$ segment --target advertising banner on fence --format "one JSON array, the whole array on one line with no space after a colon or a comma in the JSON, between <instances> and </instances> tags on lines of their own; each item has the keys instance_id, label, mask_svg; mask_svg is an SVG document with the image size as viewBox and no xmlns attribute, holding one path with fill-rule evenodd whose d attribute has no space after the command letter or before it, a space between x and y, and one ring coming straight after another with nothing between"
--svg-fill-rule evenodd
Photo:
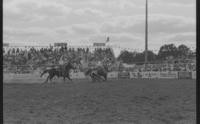
<instances>
[{"instance_id":1,"label":"advertising banner on fence","mask_svg":"<svg viewBox=\"0 0 200 124\"><path fill-rule=\"evenodd\" d=\"M149 78L149 72L142 72L140 73L142 76L142 78Z\"/></svg>"},{"instance_id":2,"label":"advertising banner on fence","mask_svg":"<svg viewBox=\"0 0 200 124\"><path fill-rule=\"evenodd\" d=\"M192 79L196 79L196 71L193 71L192 74Z\"/></svg>"},{"instance_id":3,"label":"advertising banner on fence","mask_svg":"<svg viewBox=\"0 0 200 124\"><path fill-rule=\"evenodd\" d=\"M178 78L181 79L192 79L192 72L178 72Z\"/></svg>"},{"instance_id":4,"label":"advertising banner on fence","mask_svg":"<svg viewBox=\"0 0 200 124\"><path fill-rule=\"evenodd\" d=\"M148 74L149 77L147 78L159 78L160 77L160 73L158 72L149 72L149 76Z\"/></svg>"},{"instance_id":5,"label":"advertising banner on fence","mask_svg":"<svg viewBox=\"0 0 200 124\"><path fill-rule=\"evenodd\" d=\"M129 72L119 72L118 75L119 78L125 78L126 79L130 78Z\"/></svg>"},{"instance_id":6,"label":"advertising banner on fence","mask_svg":"<svg viewBox=\"0 0 200 124\"><path fill-rule=\"evenodd\" d=\"M140 78L138 76L138 72L132 72L128 73L130 74L130 76L131 79L135 79Z\"/></svg>"},{"instance_id":7,"label":"advertising banner on fence","mask_svg":"<svg viewBox=\"0 0 200 124\"><path fill-rule=\"evenodd\" d=\"M149 78L150 76L149 77L149 72L143 72L142 77L143 78Z\"/></svg>"},{"instance_id":8,"label":"advertising banner on fence","mask_svg":"<svg viewBox=\"0 0 200 124\"><path fill-rule=\"evenodd\" d=\"M178 77L178 72L170 71L172 72L160 72L160 76L159 76L162 80L162 78L165 79L177 79Z\"/></svg>"},{"instance_id":9,"label":"advertising banner on fence","mask_svg":"<svg viewBox=\"0 0 200 124\"><path fill-rule=\"evenodd\" d=\"M142 78L150 78L154 79L155 77L155 79L160 77L160 73L158 72L143 72L139 73L142 75Z\"/></svg>"},{"instance_id":10,"label":"advertising banner on fence","mask_svg":"<svg viewBox=\"0 0 200 124\"><path fill-rule=\"evenodd\" d=\"M10 73L11 74L7 73L9 74L3 74L3 82L6 83L43 83L46 79L48 75L48 74L43 75L42 79L39 75L31 74L32 73L26 74L16 74L12 73L14 74Z\"/></svg>"},{"instance_id":11,"label":"advertising banner on fence","mask_svg":"<svg viewBox=\"0 0 200 124\"><path fill-rule=\"evenodd\" d=\"M107 77L110 78L118 78L118 72L109 72Z\"/></svg>"},{"instance_id":12,"label":"advertising banner on fence","mask_svg":"<svg viewBox=\"0 0 200 124\"><path fill-rule=\"evenodd\" d=\"M70 74L71 78L74 79L82 79L86 78L83 72L73 72L71 73Z\"/></svg>"}]
</instances>

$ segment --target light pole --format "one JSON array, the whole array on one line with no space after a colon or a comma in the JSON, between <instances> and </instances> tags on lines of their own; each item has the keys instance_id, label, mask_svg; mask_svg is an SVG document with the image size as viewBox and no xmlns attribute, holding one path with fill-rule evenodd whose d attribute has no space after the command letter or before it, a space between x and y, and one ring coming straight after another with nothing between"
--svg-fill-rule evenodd
<instances>
[{"instance_id":1,"label":"light pole","mask_svg":"<svg viewBox=\"0 0 200 124\"><path fill-rule=\"evenodd\" d=\"M146 9L145 18L146 16L145 21L145 70L147 70L148 56L148 0L146 0Z\"/></svg>"}]
</instances>

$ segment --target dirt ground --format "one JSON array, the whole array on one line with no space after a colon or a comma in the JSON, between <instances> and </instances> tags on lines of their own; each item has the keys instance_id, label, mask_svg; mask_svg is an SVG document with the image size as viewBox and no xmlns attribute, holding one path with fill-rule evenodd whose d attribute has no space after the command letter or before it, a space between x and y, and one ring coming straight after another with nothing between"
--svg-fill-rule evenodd
<instances>
[{"instance_id":1,"label":"dirt ground","mask_svg":"<svg viewBox=\"0 0 200 124\"><path fill-rule=\"evenodd\" d=\"M28 80L13 80L9 82L4 82L3 87L3 103L4 123L7 124L196 124L196 80L161 80L135 79L133 80L109 80L108 82L100 83L93 83L87 80L76 80L72 83L68 82L67 83L41 84L35 81L35 83L27 84Z\"/></svg>"}]
</instances>

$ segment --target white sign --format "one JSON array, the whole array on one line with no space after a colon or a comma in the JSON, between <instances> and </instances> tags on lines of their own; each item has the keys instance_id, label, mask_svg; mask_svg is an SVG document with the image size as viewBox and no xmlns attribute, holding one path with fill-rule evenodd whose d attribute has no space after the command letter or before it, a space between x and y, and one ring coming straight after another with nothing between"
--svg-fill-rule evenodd
<instances>
[{"instance_id":1,"label":"white sign","mask_svg":"<svg viewBox=\"0 0 200 124\"><path fill-rule=\"evenodd\" d=\"M148 74L149 78L159 78L160 76L160 72L149 72L149 76Z\"/></svg>"},{"instance_id":2,"label":"white sign","mask_svg":"<svg viewBox=\"0 0 200 124\"><path fill-rule=\"evenodd\" d=\"M158 72L141 72L142 78L159 78L160 77L160 73Z\"/></svg>"},{"instance_id":3,"label":"white sign","mask_svg":"<svg viewBox=\"0 0 200 124\"><path fill-rule=\"evenodd\" d=\"M71 72L70 75L72 79L82 79L86 78L83 72L79 72L75 73L76 72Z\"/></svg>"},{"instance_id":4,"label":"white sign","mask_svg":"<svg viewBox=\"0 0 200 124\"><path fill-rule=\"evenodd\" d=\"M192 79L196 79L196 71L193 71L192 74Z\"/></svg>"},{"instance_id":5,"label":"white sign","mask_svg":"<svg viewBox=\"0 0 200 124\"><path fill-rule=\"evenodd\" d=\"M178 72L173 72L175 71L171 72L173 71L169 72L160 72L160 78L167 79L177 79L178 77Z\"/></svg>"}]
</instances>

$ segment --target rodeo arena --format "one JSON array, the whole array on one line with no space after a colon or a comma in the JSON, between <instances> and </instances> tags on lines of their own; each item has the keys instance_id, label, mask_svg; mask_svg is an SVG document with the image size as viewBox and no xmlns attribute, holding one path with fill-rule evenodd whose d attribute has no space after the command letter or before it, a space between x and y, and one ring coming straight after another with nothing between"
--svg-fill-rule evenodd
<instances>
[{"instance_id":1,"label":"rodeo arena","mask_svg":"<svg viewBox=\"0 0 200 124\"><path fill-rule=\"evenodd\" d=\"M52 46L14 46L4 43L3 51L4 99L4 122L7 124L83 124L195 124L196 118L195 98L196 60L196 56L194 53L191 57L182 59L170 58L164 61L157 61L146 64L144 63L137 63L127 64L117 58L113 51L114 47L101 43L95 43L90 46L84 46L80 47L74 46L70 46L66 43L56 43Z\"/></svg>"}]
</instances>

